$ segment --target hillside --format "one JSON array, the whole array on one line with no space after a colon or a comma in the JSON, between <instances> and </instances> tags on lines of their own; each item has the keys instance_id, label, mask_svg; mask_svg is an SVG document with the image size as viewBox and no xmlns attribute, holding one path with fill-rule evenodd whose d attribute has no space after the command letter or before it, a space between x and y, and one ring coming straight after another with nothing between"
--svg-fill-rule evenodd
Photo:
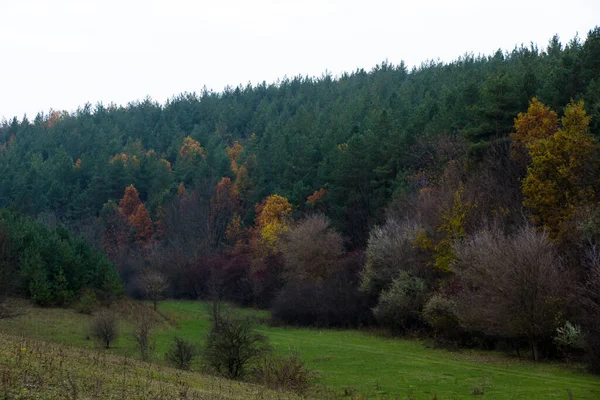
<instances>
[{"instance_id":1,"label":"hillside","mask_svg":"<svg viewBox=\"0 0 600 400\"><path fill-rule=\"evenodd\" d=\"M438 399L471 398L476 390L483 392L482 398L505 399L567 399L569 390L575 399L596 399L599 393L598 378L581 372L581 365L560 363L538 364L516 357L516 353L487 352L467 350L449 351L431 348L423 341L390 339L352 330L341 330L285 328L262 325L258 329L268 336L279 354L296 353L320 374L320 383L328 389L319 391L323 397L356 399L373 398L410 398L431 400L436 395ZM69 394L74 386L81 393L95 387L96 373L101 381L101 397L124 390L132 394L139 390L141 398L161 398L156 392L161 387L164 393L178 393L188 390L188 398L251 398L259 393L257 387L186 372L175 371L165 367L163 357L174 336L180 336L197 343L202 343L209 325L206 305L196 302L169 301L160 304L160 312L174 322L156 331L154 365L138 362L135 345L129 336L129 318L123 318L121 337L112 350L96 349L86 337L92 317L59 308L44 309L23 305L26 314L17 319L0 321L1 343L0 364L14 369L11 378L14 385L23 384L17 371L30 369L32 379L41 379L38 389L43 385L56 387ZM294 398L265 391L265 398ZM57 367L41 371L42 366L49 365ZM268 321L268 314L260 312L260 317ZM243 311L252 314L257 311Z\"/></svg>"},{"instance_id":2,"label":"hillside","mask_svg":"<svg viewBox=\"0 0 600 400\"><path fill-rule=\"evenodd\" d=\"M297 397L287 394L272 392L263 387L173 369L159 365L140 362L100 350L84 349L0 333L0 397L8 399L134 399L292 399Z\"/></svg>"},{"instance_id":3,"label":"hillside","mask_svg":"<svg viewBox=\"0 0 600 400\"><path fill-rule=\"evenodd\" d=\"M0 123L0 319L14 315L9 298L26 298L41 307L68 307L88 313L92 305L110 308L124 299L149 300L156 310L162 300L218 300L270 313L275 325L319 329L372 329L392 337L417 336L442 347L494 351L505 349L538 363L572 361L600 374L600 68L600 27L593 28L583 40L577 37L564 44L555 35L544 49L531 45L485 55L466 54L449 63L428 62L409 71L404 64L382 63L369 71L359 70L339 76L297 77L268 84L180 94L161 105L148 99L123 106L87 103L75 112L59 111ZM70 333L56 330L59 339Z\"/></svg>"}]
</instances>

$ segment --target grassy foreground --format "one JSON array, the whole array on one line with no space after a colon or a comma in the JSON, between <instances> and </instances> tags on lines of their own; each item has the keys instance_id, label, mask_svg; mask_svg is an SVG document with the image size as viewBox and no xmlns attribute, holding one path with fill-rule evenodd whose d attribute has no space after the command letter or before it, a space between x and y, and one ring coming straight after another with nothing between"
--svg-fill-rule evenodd
<instances>
[{"instance_id":1,"label":"grassy foreground","mask_svg":"<svg viewBox=\"0 0 600 400\"><path fill-rule=\"evenodd\" d=\"M83 349L13 336L0 333L0 399L44 399L48 400L61 399L182 399L291 399L295 396L266 390L262 387L174 369L155 364L148 364L100 350Z\"/></svg>"},{"instance_id":2,"label":"grassy foreground","mask_svg":"<svg viewBox=\"0 0 600 400\"><path fill-rule=\"evenodd\" d=\"M324 384L337 395L358 398L441 399L482 398L487 399L568 399L570 393L574 399L600 399L600 378L580 372L563 364L536 364L496 353L471 351L452 352L427 348L419 341L382 338L358 331L279 328L260 325L260 331L268 336L278 352L284 354L295 351L313 368L320 372ZM90 317L69 310L29 308L26 314L14 320L0 322L0 331L81 347L93 347L93 342L86 339ZM201 343L208 326L208 310L199 302L166 301L159 306L159 311L171 323L165 322L157 333L155 347L155 362L160 362L173 337L177 335ZM110 352L123 355L135 355L135 346L127 334L128 327L126 321L122 328L122 336ZM260 318L269 318L266 312L256 312Z\"/></svg>"}]
</instances>

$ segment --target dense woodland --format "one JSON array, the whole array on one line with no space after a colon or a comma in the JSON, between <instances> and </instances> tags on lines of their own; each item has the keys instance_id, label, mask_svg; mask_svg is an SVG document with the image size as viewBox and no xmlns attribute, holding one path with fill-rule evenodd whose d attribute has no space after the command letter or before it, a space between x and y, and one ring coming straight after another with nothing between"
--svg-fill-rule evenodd
<instances>
[{"instance_id":1,"label":"dense woodland","mask_svg":"<svg viewBox=\"0 0 600 400\"><path fill-rule=\"evenodd\" d=\"M487 347L510 346L540 359L551 357L585 357L597 371L600 365L600 30L597 26L585 39L575 38L565 44L554 36L543 50L533 45L487 56L467 54L450 63L428 62L415 69L383 63L369 71L359 70L339 76L285 78L275 83L182 94L161 105L148 99L125 106L89 104L72 113L58 111L3 122L0 127L0 208L0 264L5 292L28 297L40 305L68 305L91 291L104 300L123 292L134 297L220 298L243 305L270 308L279 323L316 326L356 327L378 325L396 334L418 332L432 335L440 343Z\"/></svg>"}]
</instances>

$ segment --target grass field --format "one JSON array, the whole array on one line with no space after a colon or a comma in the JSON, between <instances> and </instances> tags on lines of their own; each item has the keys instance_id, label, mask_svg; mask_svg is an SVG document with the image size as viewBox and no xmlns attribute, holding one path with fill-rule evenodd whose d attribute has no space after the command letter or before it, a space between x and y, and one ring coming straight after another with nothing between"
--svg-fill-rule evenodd
<instances>
[{"instance_id":1,"label":"grass field","mask_svg":"<svg viewBox=\"0 0 600 400\"><path fill-rule=\"evenodd\" d=\"M259 386L173 369L157 364L145 363L97 349L83 349L4 334L0 333L0 399L42 399L47 400L70 399L106 399L167 400L178 399L182 400L269 399L290 399L299 398L291 394L271 391Z\"/></svg>"},{"instance_id":2,"label":"grass field","mask_svg":"<svg viewBox=\"0 0 600 400\"><path fill-rule=\"evenodd\" d=\"M451 352L427 348L420 341L383 338L356 331L283 328L260 325L259 330L267 335L278 352L283 354L295 351L321 374L323 383L332 391L341 396L347 392L351 397L417 399L452 399L473 398L496 399L569 399L569 390L573 399L600 399L600 378L580 372L575 367L562 364L536 364L496 353L471 351ZM22 335L80 347L93 347L93 342L86 339L90 317L67 310L29 308L27 314L14 320L0 321L0 330L11 334ZM201 343L208 327L207 308L198 302L167 301L160 304L159 311L173 323L164 322L156 336L155 361L160 362L173 337L177 335ZM135 356L135 346L127 334L128 329L126 321L122 328L123 333L112 353ZM267 313L244 310L266 320ZM482 395L472 394L483 391Z\"/></svg>"}]
</instances>

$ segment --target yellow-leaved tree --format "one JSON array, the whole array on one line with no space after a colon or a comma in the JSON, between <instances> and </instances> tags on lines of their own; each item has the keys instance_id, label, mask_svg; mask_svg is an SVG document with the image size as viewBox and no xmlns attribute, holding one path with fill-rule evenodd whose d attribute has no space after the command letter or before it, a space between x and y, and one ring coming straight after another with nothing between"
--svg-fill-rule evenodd
<instances>
[{"instance_id":1,"label":"yellow-leaved tree","mask_svg":"<svg viewBox=\"0 0 600 400\"><path fill-rule=\"evenodd\" d=\"M275 194L267 197L263 202L256 206L257 216L255 220L255 224L260 237L261 242L271 248L275 248L276 243L284 232L288 232L290 225L290 216L292 209L288 200L282 196Z\"/></svg>"},{"instance_id":2,"label":"yellow-leaved tree","mask_svg":"<svg viewBox=\"0 0 600 400\"><path fill-rule=\"evenodd\" d=\"M586 115L583 102L571 102L565 109L565 114L561 120L561 126L556 128L555 132L547 136L538 137L535 129L520 129L531 160L527 169L527 174L522 183L522 190L524 197L523 204L534 212L532 218L534 223L544 226L554 240L560 240L566 232L569 224L573 219L576 209L593 201L596 195L598 162L598 148L595 140L589 131L590 117ZM541 121L543 126L554 126L554 115L546 112ZM522 121L530 116L521 113L515 121L515 127L519 127ZM538 106L532 102L531 109Z\"/></svg>"}]
</instances>

